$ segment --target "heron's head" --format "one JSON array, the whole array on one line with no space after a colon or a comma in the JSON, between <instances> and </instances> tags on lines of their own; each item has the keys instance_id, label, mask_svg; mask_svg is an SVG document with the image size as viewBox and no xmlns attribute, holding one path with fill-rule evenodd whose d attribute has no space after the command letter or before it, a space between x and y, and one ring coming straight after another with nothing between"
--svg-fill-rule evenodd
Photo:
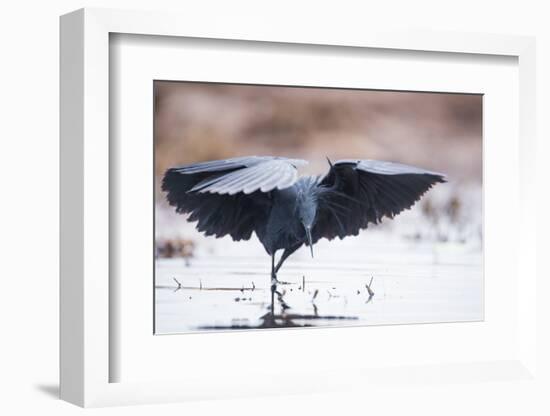
<instances>
[{"instance_id":1,"label":"heron's head","mask_svg":"<svg viewBox=\"0 0 550 416\"><path fill-rule=\"evenodd\" d=\"M306 199L299 205L298 210L299 219L304 229L307 243L310 247L311 253L312 258L313 256L312 238L311 234L313 226L315 221L316 213L316 208L317 204L312 200Z\"/></svg>"}]
</instances>

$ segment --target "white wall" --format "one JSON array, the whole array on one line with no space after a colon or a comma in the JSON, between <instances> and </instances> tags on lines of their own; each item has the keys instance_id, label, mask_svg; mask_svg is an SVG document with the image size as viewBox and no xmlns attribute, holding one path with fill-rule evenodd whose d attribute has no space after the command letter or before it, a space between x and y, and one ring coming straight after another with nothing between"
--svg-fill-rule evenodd
<instances>
[{"instance_id":1,"label":"white wall","mask_svg":"<svg viewBox=\"0 0 550 416\"><path fill-rule=\"evenodd\" d=\"M0 65L0 159L2 198L0 205L1 261L0 310L2 319L0 349L0 414L72 414L81 410L54 399L57 387L58 287L58 15L85 6L148 9L180 10L195 13L205 12L224 13L229 20L233 14L266 14L283 25L286 19L302 21L305 29L313 22L325 22L327 31L338 31L341 26L361 28L373 24L403 27L429 27L433 29L538 35L539 137L550 137L546 114L550 114L550 47L549 14L544 7L547 2L526 0L509 2L471 0L449 1L359 1L305 2L291 1L249 2L233 0L228 2L125 0L79 2L63 0L39 1L19 1L3 2L0 17L1 60ZM244 414L291 414L301 412L321 414L369 413L379 415L395 412L413 414L506 414L510 413L541 414L548 412L548 404L537 405L544 392L499 384L482 386L437 386L437 396L422 388L395 393L390 388L384 396L356 397L343 393L320 397L300 397L173 405L154 407L103 409L96 412L103 414L147 414L154 411L163 414L235 413ZM541 171L548 156L548 141L539 139L539 186L548 194L548 174ZM548 230L548 220L541 215L548 212L548 195L540 205L541 224ZM548 293L550 288L548 281L542 281L538 293ZM541 332L546 350L550 350L548 335ZM547 371L548 359L540 356ZM549 328L547 318L539 327Z\"/></svg>"}]
</instances>

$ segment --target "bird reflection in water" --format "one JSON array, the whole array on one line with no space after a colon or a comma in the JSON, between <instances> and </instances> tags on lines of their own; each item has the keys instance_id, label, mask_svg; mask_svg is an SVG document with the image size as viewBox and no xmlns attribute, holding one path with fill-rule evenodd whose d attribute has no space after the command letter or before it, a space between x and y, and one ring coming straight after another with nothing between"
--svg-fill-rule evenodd
<instances>
[{"instance_id":1,"label":"bird reflection in water","mask_svg":"<svg viewBox=\"0 0 550 416\"><path fill-rule=\"evenodd\" d=\"M319 326L323 321L326 326L326 321L353 321L359 318L355 316L329 315L320 315L315 300L319 290L314 291L312 300L313 314L308 314L292 313L292 307L288 305L284 298L286 293L284 289L280 289L275 282L270 289L270 302L267 312L259 318L259 322L255 325L249 324L240 324L236 323L228 325L204 326L199 327L200 330L240 330L249 329L282 328L314 327ZM279 314L275 311L279 309Z\"/></svg>"}]
</instances>

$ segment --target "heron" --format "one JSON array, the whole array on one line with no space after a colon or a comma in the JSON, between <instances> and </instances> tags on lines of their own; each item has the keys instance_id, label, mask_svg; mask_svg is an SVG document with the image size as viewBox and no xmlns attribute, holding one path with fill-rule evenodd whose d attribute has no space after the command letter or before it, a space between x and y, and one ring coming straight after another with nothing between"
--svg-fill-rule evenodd
<instances>
[{"instance_id":1,"label":"heron","mask_svg":"<svg viewBox=\"0 0 550 416\"><path fill-rule=\"evenodd\" d=\"M305 160L274 156L248 156L201 162L170 168L165 172L162 182L162 190L166 192L167 201L179 213L188 215L188 221L197 222L196 229L207 236L223 237L228 235L235 241L249 240L254 233L271 259L271 287L278 282L277 275L286 259L303 246L308 246L313 258L313 246L322 238L330 240L357 235L370 224L377 224L384 218L393 218L404 210L409 209L435 184L446 182L446 178L443 174L399 163L364 159L345 159L332 162L327 158L329 169L325 175L309 176L298 176L298 168L309 163ZM276 252L283 250L277 263Z\"/></svg>"}]
</instances>

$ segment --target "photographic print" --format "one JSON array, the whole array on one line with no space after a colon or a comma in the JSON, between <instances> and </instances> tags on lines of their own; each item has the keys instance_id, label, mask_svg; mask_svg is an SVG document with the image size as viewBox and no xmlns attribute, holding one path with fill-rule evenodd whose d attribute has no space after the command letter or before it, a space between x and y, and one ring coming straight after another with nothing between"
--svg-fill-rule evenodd
<instances>
[{"instance_id":1,"label":"photographic print","mask_svg":"<svg viewBox=\"0 0 550 416\"><path fill-rule=\"evenodd\" d=\"M155 268L155 334L284 328L478 321L483 319L482 94L465 94L169 81L154 81Z\"/></svg>"}]
</instances>

